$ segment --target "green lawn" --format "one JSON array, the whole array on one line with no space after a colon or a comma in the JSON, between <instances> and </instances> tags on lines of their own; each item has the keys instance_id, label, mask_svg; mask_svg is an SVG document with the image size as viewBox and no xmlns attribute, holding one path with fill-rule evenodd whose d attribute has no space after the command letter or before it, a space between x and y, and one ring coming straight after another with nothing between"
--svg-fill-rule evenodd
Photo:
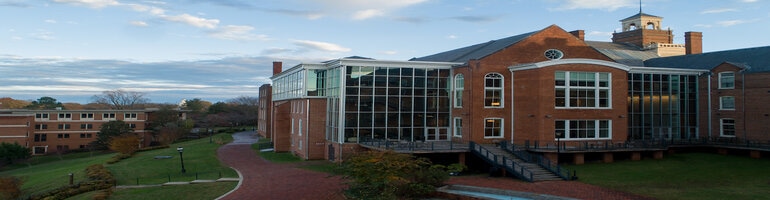
<instances>
[{"instance_id":1,"label":"green lawn","mask_svg":"<svg viewBox=\"0 0 770 200\"><path fill-rule=\"evenodd\" d=\"M59 160L58 158L54 159L48 158L37 158L35 159L48 160L41 164L37 164L26 167L22 167L11 170L8 170L0 172L0 176L14 176L22 178L24 182L22 189L25 195L24 196L57 188L68 184L69 178L68 174L73 173L74 181L77 182L85 179L84 169L88 166L95 164L99 164L103 163L115 154L103 154L91 157L82 157L82 156L70 159ZM50 157L59 157L54 155L53 155Z\"/></svg>"},{"instance_id":2,"label":"green lawn","mask_svg":"<svg viewBox=\"0 0 770 200\"><path fill-rule=\"evenodd\" d=\"M770 199L770 159L754 159L747 157L700 153L684 153L668 155L662 160L622 161L609 164L595 163L566 167L577 170L579 181L599 186L661 199Z\"/></svg>"}]
</instances>

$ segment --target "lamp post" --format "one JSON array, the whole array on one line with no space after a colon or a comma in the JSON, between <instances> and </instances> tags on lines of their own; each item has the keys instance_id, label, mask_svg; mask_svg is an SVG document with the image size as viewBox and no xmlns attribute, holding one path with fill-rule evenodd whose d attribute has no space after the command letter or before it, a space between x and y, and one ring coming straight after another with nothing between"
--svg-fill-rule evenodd
<instances>
[{"instance_id":1,"label":"lamp post","mask_svg":"<svg viewBox=\"0 0 770 200\"><path fill-rule=\"evenodd\" d=\"M181 172L184 173L186 172L184 165L183 156L183 149L182 147L178 147L177 150L179 152L180 156L181 168Z\"/></svg>"},{"instance_id":2,"label":"lamp post","mask_svg":"<svg viewBox=\"0 0 770 200\"><path fill-rule=\"evenodd\" d=\"M556 162L558 166L559 162L559 158L561 146L560 142L560 138L564 135L563 134L562 132L556 132L555 134L557 141L557 153Z\"/></svg>"},{"instance_id":3,"label":"lamp post","mask_svg":"<svg viewBox=\"0 0 770 200\"><path fill-rule=\"evenodd\" d=\"M213 132L211 128L209 128L208 131L210 138L209 136L210 140L209 143L212 143L213 139Z\"/></svg>"}]
</instances>

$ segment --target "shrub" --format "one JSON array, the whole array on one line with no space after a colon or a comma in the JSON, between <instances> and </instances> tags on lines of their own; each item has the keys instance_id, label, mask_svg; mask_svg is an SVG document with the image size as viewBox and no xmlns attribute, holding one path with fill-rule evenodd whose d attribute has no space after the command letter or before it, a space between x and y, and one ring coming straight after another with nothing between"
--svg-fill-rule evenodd
<instances>
[{"instance_id":1,"label":"shrub","mask_svg":"<svg viewBox=\"0 0 770 200\"><path fill-rule=\"evenodd\" d=\"M140 140L138 136L134 135L123 135L119 136L116 136L111 139L109 143L109 149L120 153L123 154L131 155L139 149Z\"/></svg>"},{"instance_id":2,"label":"shrub","mask_svg":"<svg viewBox=\"0 0 770 200\"><path fill-rule=\"evenodd\" d=\"M23 185L23 181L20 178L16 177L11 176L7 177L0 177L0 199L17 199L22 193L21 186Z\"/></svg>"},{"instance_id":3,"label":"shrub","mask_svg":"<svg viewBox=\"0 0 770 200\"><path fill-rule=\"evenodd\" d=\"M435 188L442 185L448 179L448 175L443 166L439 165L433 165L427 158L417 158L408 154L400 154L390 151L379 152L377 151L370 151L357 154L346 160L343 164L344 177L351 180L349 183L350 187L346 190L346 194L350 197L356 199L392 199L415 198L424 197L435 191Z\"/></svg>"},{"instance_id":4,"label":"shrub","mask_svg":"<svg viewBox=\"0 0 770 200\"><path fill-rule=\"evenodd\" d=\"M105 162L108 164L114 164L124 159L130 158L132 156L130 155L120 153L112 157Z\"/></svg>"},{"instance_id":5,"label":"shrub","mask_svg":"<svg viewBox=\"0 0 770 200\"><path fill-rule=\"evenodd\" d=\"M64 199L91 191L104 190L109 190L115 182L115 180L110 171L101 164L96 164L90 166L85 169L87 180L79 182L78 184L63 186L41 194L30 197L28 199L35 200L41 199L52 200ZM104 198L106 199L111 192L108 192Z\"/></svg>"}]
</instances>

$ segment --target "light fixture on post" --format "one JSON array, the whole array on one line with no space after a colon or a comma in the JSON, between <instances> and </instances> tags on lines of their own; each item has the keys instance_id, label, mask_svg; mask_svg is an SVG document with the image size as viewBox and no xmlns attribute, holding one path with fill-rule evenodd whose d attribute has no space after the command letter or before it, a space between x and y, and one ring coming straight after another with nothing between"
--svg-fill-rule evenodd
<instances>
[{"instance_id":1,"label":"light fixture on post","mask_svg":"<svg viewBox=\"0 0 770 200\"><path fill-rule=\"evenodd\" d=\"M184 168L183 153L183 149L184 151L183 146L182 148L181 146L177 148L178 153L179 151L180 157L181 167L181 171L182 173L186 173L185 166Z\"/></svg>"}]
</instances>

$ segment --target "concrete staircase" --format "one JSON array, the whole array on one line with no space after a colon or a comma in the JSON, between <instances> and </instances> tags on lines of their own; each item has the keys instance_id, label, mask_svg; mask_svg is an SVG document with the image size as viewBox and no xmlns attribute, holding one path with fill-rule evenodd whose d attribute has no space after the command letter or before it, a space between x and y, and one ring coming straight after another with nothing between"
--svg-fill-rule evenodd
<instances>
[{"instance_id":1,"label":"concrete staircase","mask_svg":"<svg viewBox=\"0 0 770 200\"><path fill-rule=\"evenodd\" d=\"M521 170L517 167L523 168L532 173L532 182L542 181L546 181L563 180L562 178L548 170L535 163L530 163L525 161L518 158L514 155L495 145L490 145L486 144L481 146L485 148L491 153L499 157L503 157L508 160L515 162L517 164L514 170ZM498 159L498 164L502 165L502 159Z\"/></svg>"}]
</instances>

